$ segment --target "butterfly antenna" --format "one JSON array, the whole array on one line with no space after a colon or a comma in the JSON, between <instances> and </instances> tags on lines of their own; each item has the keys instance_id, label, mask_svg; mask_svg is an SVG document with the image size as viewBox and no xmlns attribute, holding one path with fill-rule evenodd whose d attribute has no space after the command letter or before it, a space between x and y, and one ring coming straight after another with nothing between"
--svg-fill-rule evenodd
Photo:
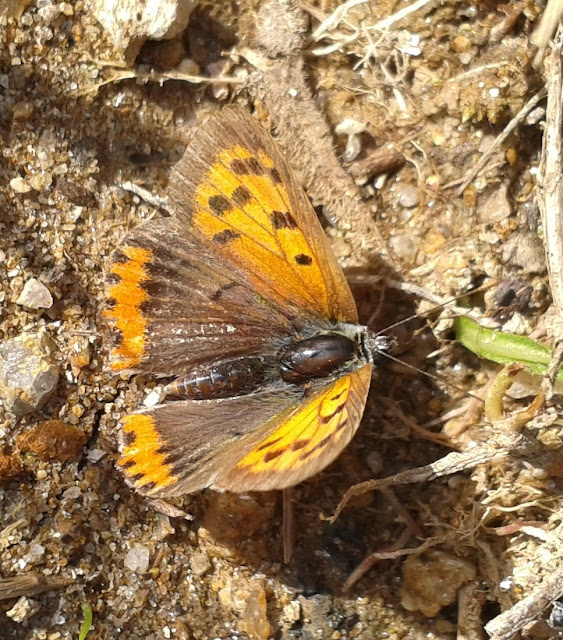
<instances>
[{"instance_id":1,"label":"butterfly antenna","mask_svg":"<svg viewBox=\"0 0 563 640\"><path fill-rule=\"evenodd\" d=\"M413 314L394 323L377 332L374 332L375 337L396 327L406 323L414 319L429 315L440 309L442 309L451 304L456 302L462 298L471 295L485 291L498 284L496 283L490 283L474 289L449 299L438 304L425 312ZM402 290L399 286L399 282L395 288ZM422 297L428 297L420 295Z\"/></svg>"},{"instance_id":2,"label":"butterfly antenna","mask_svg":"<svg viewBox=\"0 0 563 640\"><path fill-rule=\"evenodd\" d=\"M385 351L381 351L379 355L419 373L437 382L442 382L466 395L478 400L484 403L484 400L478 396L457 385L421 369L396 357Z\"/></svg>"},{"instance_id":3,"label":"butterfly antenna","mask_svg":"<svg viewBox=\"0 0 563 640\"><path fill-rule=\"evenodd\" d=\"M497 283L489 283L448 300L444 301L425 312L411 315L396 322L377 332L372 333L374 338L380 337L383 333L414 319L428 315L457 301L463 297L484 291L489 289ZM483 399L455 384L447 381L402 360L390 354L388 349L380 349L379 354L395 362L421 374L437 382L442 382L462 393L483 402Z\"/></svg>"}]
</instances>

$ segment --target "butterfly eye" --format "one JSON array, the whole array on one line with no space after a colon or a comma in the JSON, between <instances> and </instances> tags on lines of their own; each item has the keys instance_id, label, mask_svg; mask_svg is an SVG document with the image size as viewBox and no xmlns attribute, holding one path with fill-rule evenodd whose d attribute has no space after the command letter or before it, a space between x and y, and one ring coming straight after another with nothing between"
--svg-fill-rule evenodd
<instances>
[{"instance_id":1,"label":"butterfly eye","mask_svg":"<svg viewBox=\"0 0 563 640\"><path fill-rule=\"evenodd\" d=\"M279 364L282 377L286 382L298 384L313 378L324 378L329 376L357 355L357 346L355 342L346 336L334 333L321 335L295 342L284 348L278 355Z\"/></svg>"}]
</instances>

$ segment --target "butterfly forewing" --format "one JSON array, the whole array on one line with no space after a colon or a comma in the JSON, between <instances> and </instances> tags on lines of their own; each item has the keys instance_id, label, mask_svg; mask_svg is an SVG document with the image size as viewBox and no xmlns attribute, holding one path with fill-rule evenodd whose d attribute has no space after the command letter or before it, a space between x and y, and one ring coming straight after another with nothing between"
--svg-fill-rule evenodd
<instances>
[{"instance_id":1,"label":"butterfly forewing","mask_svg":"<svg viewBox=\"0 0 563 640\"><path fill-rule=\"evenodd\" d=\"M288 165L266 132L243 109L233 107L222 110L221 115L201 126L183 157L173 170L169 186L170 202L179 219L184 221L203 244L209 246L215 255L236 270L242 269L256 290L265 298L293 310L299 318L322 319L357 322L356 307L345 277L330 248L325 234L311 205Z\"/></svg>"},{"instance_id":2,"label":"butterfly forewing","mask_svg":"<svg viewBox=\"0 0 563 640\"><path fill-rule=\"evenodd\" d=\"M108 296L112 304L104 313L118 331L109 366L115 371L151 373L164 376L181 375L196 365L224 358L253 354L265 354L274 349L272 342L292 331L293 323L279 306L272 305L255 291L249 283L227 268L173 219L162 219L141 226L127 237L114 256L110 270Z\"/></svg>"}]
</instances>

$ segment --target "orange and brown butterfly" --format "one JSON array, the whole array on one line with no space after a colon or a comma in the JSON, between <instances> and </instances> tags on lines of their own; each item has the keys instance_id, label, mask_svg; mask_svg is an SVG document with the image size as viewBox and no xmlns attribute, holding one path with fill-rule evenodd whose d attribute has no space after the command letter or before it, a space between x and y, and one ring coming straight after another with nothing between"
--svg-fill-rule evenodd
<instances>
[{"instance_id":1,"label":"orange and brown butterfly","mask_svg":"<svg viewBox=\"0 0 563 640\"><path fill-rule=\"evenodd\" d=\"M130 484L143 494L165 498L207 488L237 492L288 488L324 469L347 446L360 423L370 384L374 358L391 347L390 339L372 334L359 323L354 299L310 202L272 139L252 116L239 107L227 107L200 127L183 157L172 171L167 195L171 217L146 222L126 237L113 255L108 274L108 307L105 312L117 338L110 355L110 369L117 373L141 373L168 379L166 403L125 416L121 422L122 444L118 464Z\"/></svg>"}]
</instances>

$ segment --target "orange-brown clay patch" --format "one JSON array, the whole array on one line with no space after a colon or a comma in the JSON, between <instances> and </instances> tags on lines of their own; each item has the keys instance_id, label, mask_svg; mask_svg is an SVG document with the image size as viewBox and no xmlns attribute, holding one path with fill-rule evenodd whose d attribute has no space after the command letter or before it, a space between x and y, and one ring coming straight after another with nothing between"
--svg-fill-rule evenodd
<instances>
[{"instance_id":1,"label":"orange-brown clay patch","mask_svg":"<svg viewBox=\"0 0 563 640\"><path fill-rule=\"evenodd\" d=\"M146 493L153 493L176 482L177 478L172 473L172 466L166 463L166 455L158 451L163 443L157 430L153 417L147 414L132 414L124 417L121 422L125 442L131 442L124 446L118 464L128 478L137 489L142 490L145 485L153 484L154 486L145 490Z\"/></svg>"},{"instance_id":2,"label":"orange-brown clay patch","mask_svg":"<svg viewBox=\"0 0 563 640\"><path fill-rule=\"evenodd\" d=\"M87 435L77 427L56 419L42 422L16 438L16 443L22 452L35 454L40 460L47 461L55 460L65 462L77 459L83 453Z\"/></svg>"},{"instance_id":3,"label":"orange-brown clay patch","mask_svg":"<svg viewBox=\"0 0 563 640\"><path fill-rule=\"evenodd\" d=\"M115 302L114 306L110 309L105 310L103 314L121 334L121 343L112 350L110 366L113 371L120 371L137 367L141 362L146 352L145 345L145 333L147 325L147 321L141 310L141 306L149 297L147 293L140 285L150 278L145 266L151 261L152 255L151 250L127 246L123 246L120 251L129 259L125 262L114 262L109 271L119 277L120 281L110 286L108 292L108 297Z\"/></svg>"}]
</instances>

